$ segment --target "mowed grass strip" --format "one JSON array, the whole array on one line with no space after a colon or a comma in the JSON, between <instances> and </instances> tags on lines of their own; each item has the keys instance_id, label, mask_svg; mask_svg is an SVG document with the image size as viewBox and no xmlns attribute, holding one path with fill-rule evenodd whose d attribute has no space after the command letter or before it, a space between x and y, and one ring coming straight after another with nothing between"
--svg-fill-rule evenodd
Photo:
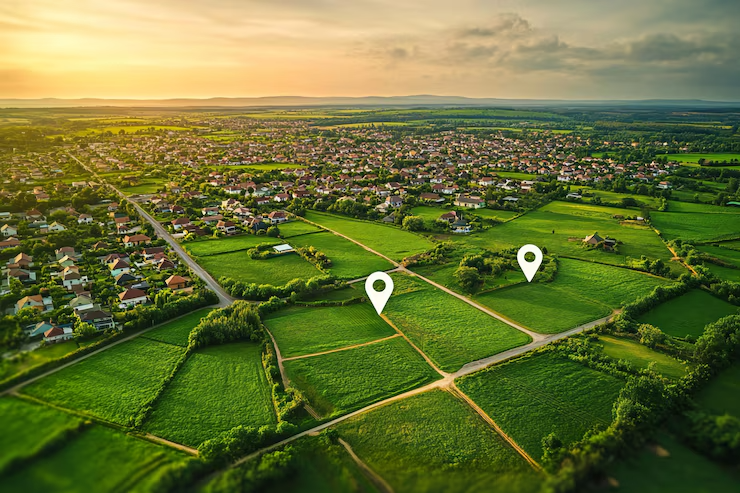
<instances>
[{"instance_id":1,"label":"mowed grass strip","mask_svg":"<svg viewBox=\"0 0 740 493\"><path fill-rule=\"evenodd\" d=\"M589 262L560 258L558 262L558 270L554 281L546 283L525 283L486 293L475 297L476 301L540 333L558 333L606 316L619 307L649 293L657 286L667 284L671 281L632 270Z\"/></svg>"},{"instance_id":2,"label":"mowed grass strip","mask_svg":"<svg viewBox=\"0 0 740 493\"><path fill-rule=\"evenodd\" d=\"M305 214L306 219L351 238L380 253L398 261L408 256L424 252L432 248L434 244L426 238L395 227L369 221L362 221L324 213L309 211Z\"/></svg>"},{"instance_id":3,"label":"mowed grass strip","mask_svg":"<svg viewBox=\"0 0 740 493\"><path fill-rule=\"evenodd\" d=\"M638 318L638 322L649 324L657 327L667 334L677 337L684 337L688 336L697 337L703 334L706 325L726 316L736 314L740 311L739 308L724 301L701 289L695 289L659 305Z\"/></svg>"},{"instance_id":4,"label":"mowed grass strip","mask_svg":"<svg viewBox=\"0 0 740 493\"><path fill-rule=\"evenodd\" d=\"M264 322L275 338L283 357L292 357L325 351L363 343L393 335L396 331L377 315L370 302L340 307L291 307L271 314L265 318Z\"/></svg>"},{"instance_id":5,"label":"mowed grass strip","mask_svg":"<svg viewBox=\"0 0 740 493\"><path fill-rule=\"evenodd\" d=\"M655 370L659 373L669 378L678 379L682 377L686 374L687 368L686 364L681 362L670 356L653 350L643 345L628 339L603 335L599 336L599 343L602 347L602 352L609 357L619 360L624 360L630 363L636 368L646 369L650 363L655 363Z\"/></svg>"},{"instance_id":6,"label":"mowed grass strip","mask_svg":"<svg viewBox=\"0 0 740 493\"><path fill-rule=\"evenodd\" d=\"M37 398L63 407L85 412L122 425L128 425L182 356L185 349L177 346L140 338L123 343L99 353L24 387L21 392Z\"/></svg>"},{"instance_id":7,"label":"mowed grass strip","mask_svg":"<svg viewBox=\"0 0 740 493\"><path fill-rule=\"evenodd\" d=\"M355 279L366 276L374 272L392 269L393 265L386 260L341 237L327 232L296 237L289 241L296 247L306 247L313 246L318 250L325 253L333 263L329 271L339 279Z\"/></svg>"},{"instance_id":8,"label":"mowed grass strip","mask_svg":"<svg viewBox=\"0 0 740 493\"><path fill-rule=\"evenodd\" d=\"M215 278L226 277L243 282L261 284L283 285L294 279L307 279L323 274L316 267L295 253L289 253L267 259L257 260L251 259L244 250L236 252L214 255L198 258L198 263L202 266Z\"/></svg>"},{"instance_id":9,"label":"mowed grass strip","mask_svg":"<svg viewBox=\"0 0 740 493\"><path fill-rule=\"evenodd\" d=\"M578 440L595 425L608 426L612 419L612 406L624 382L610 375L593 370L554 353L541 353L514 360L462 378L457 383L458 388L475 401L502 429L535 460L539 460L543 453L541 440L553 431L566 445Z\"/></svg>"},{"instance_id":10,"label":"mowed grass strip","mask_svg":"<svg viewBox=\"0 0 740 493\"><path fill-rule=\"evenodd\" d=\"M33 403L14 397L2 397L0 401L0 451L0 471L11 461L19 457L31 456L38 451L51 439L65 430L77 426L80 420L73 416L39 404Z\"/></svg>"},{"instance_id":11,"label":"mowed grass strip","mask_svg":"<svg viewBox=\"0 0 740 493\"><path fill-rule=\"evenodd\" d=\"M204 317L213 309L205 308L193 312L163 325L146 333L140 337L185 347L187 347L189 335L192 330L200 321Z\"/></svg>"},{"instance_id":12,"label":"mowed grass strip","mask_svg":"<svg viewBox=\"0 0 740 493\"><path fill-rule=\"evenodd\" d=\"M205 348L191 354L157 402L145 427L148 432L176 442L196 447L203 441L239 425L261 426L275 423L276 419L271 397L271 391L261 361L261 345L254 343L235 343Z\"/></svg>"},{"instance_id":13,"label":"mowed grass strip","mask_svg":"<svg viewBox=\"0 0 740 493\"><path fill-rule=\"evenodd\" d=\"M284 365L288 376L294 386L302 391L316 411L324 417L337 416L363 407L372 403L441 378L408 343L400 337L390 340L324 355L286 361Z\"/></svg>"},{"instance_id":14,"label":"mowed grass strip","mask_svg":"<svg viewBox=\"0 0 740 493\"><path fill-rule=\"evenodd\" d=\"M337 427L340 436L350 444L357 455L388 482L395 491L436 492L521 492L538 490L538 477L527 463L486 423L466 404L449 393L441 390L432 390L385 406L349 419Z\"/></svg>"},{"instance_id":15,"label":"mowed grass strip","mask_svg":"<svg viewBox=\"0 0 740 493\"><path fill-rule=\"evenodd\" d=\"M278 244L282 240L265 236L249 235L248 234L215 239L211 239L188 242L182 244L185 250L190 254L197 257L201 257L244 250L266 243L271 244Z\"/></svg>"},{"instance_id":16,"label":"mowed grass strip","mask_svg":"<svg viewBox=\"0 0 740 493\"><path fill-rule=\"evenodd\" d=\"M393 274L395 289L383 312L396 326L440 368L445 371L454 371L469 362L481 359L530 342L531 338L526 334L484 313L478 309L460 300L417 278L401 274Z\"/></svg>"}]
</instances>

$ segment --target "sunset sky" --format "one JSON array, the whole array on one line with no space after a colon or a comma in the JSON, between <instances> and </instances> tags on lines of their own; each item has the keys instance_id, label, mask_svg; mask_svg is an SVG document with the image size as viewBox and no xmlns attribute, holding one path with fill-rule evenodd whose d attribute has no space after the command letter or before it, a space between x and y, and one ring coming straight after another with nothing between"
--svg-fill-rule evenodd
<instances>
[{"instance_id":1,"label":"sunset sky","mask_svg":"<svg viewBox=\"0 0 740 493\"><path fill-rule=\"evenodd\" d=\"M1 0L0 5L0 98L77 97L145 98L294 95L341 96L433 94L477 97L594 99L695 98L740 101L740 0L721 0L309 0Z\"/></svg>"}]
</instances>

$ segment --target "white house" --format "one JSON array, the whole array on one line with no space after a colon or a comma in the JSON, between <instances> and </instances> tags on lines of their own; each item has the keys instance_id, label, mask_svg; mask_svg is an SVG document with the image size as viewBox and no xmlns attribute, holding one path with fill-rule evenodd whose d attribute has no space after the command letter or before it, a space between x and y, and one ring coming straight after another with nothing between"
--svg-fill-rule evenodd
<instances>
[{"instance_id":1,"label":"white house","mask_svg":"<svg viewBox=\"0 0 740 493\"><path fill-rule=\"evenodd\" d=\"M116 277L120 274L125 273L130 273L131 269L129 264L125 261L121 259L118 259L110 265L111 275L112 277Z\"/></svg>"},{"instance_id":2,"label":"white house","mask_svg":"<svg viewBox=\"0 0 740 493\"><path fill-rule=\"evenodd\" d=\"M63 342L67 340L72 339L74 336L72 327L61 327L55 326L45 332L44 333L44 341L48 343L54 343Z\"/></svg>"},{"instance_id":3,"label":"white house","mask_svg":"<svg viewBox=\"0 0 740 493\"><path fill-rule=\"evenodd\" d=\"M119 293L118 296L120 301L119 308L124 309L134 306L139 304L146 303L148 298L145 292L139 289L128 289L123 292Z\"/></svg>"},{"instance_id":4,"label":"white house","mask_svg":"<svg viewBox=\"0 0 740 493\"><path fill-rule=\"evenodd\" d=\"M87 214L81 214L77 219L78 224L90 224L93 222L93 218L91 215Z\"/></svg>"},{"instance_id":5,"label":"white house","mask_svg":"<svg viewBox=\"0 0 740 493\"><path fill-rule=\"evenodd\" d=\"M0 229L0 233L4 237L9 237L17 235L18 231L15 227L8 224L4 224Z\"/></svg>"},{"instance_id":6,"label":"white house","mask_svg":"<svg viewBox=\"0 0 740 493\"><path fill-rule=\"evenodd\" d=\"M58 232L65 231L66 227L59 223L55 221L53 223L48 226L48 231L51 232Z\"/></svg>"}]
</instances>

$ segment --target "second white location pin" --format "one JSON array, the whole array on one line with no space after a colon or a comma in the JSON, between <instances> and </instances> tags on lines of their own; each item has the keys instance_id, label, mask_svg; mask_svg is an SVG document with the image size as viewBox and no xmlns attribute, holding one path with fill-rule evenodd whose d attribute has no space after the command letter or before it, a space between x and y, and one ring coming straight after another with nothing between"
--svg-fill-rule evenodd
<instances>
[{"instance_id":1,"label":"second white location pin","mask_svg":"<svg viewBox=\"0 0 740 493\"><path fill-rule=\"evenodd\" d=\"M392 278L384 272L379 271L372 274L366 279L365 286L366 292L378 314L380 315L391 295L394 288L394 284ZM374 288L374 283L379 280L383 281L385 285L384 289L381 291L376 291Z\"/></svg>"},{"instance_id":2,"label":"second white location pin","mask_svg":"<svg viewBox=\"0 0 740 493\"><path fill-rule=\"evenodd\" d=\"M527 244L520 248L517 254L517 259L520 267L525 275L528 282L531 282L542 263L543 257L542 251L536 246L531 244ZM531 252L534 256L534 260L530 262L526 260L525 255Z\"/></svg>"}]
</instances>

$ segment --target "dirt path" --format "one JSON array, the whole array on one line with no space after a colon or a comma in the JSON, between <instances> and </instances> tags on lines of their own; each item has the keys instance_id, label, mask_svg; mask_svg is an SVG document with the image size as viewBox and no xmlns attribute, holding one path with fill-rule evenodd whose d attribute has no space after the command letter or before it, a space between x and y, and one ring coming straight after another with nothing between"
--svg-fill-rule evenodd
<instances>
[{"instance_id":1,"label":"dirt path","mask_svg":"<svg viewBox=\"0 0 740 493\"><path fill-rule=\"evenodd\" d=\"M338 441L346 450L351 457L364 473L369 480L377 487L380 492L387 493L393 493L393 489L384 479L357 456L349 444L339 437Z\"/></svg>"},{"instance_id":2,"label":"dirt path","mask_svg":"<svg viewBox=\"0 0 740 493\"><path fill-rule=\"evenodd\" d=\"M141 436L146 439L156 443L174 448L195 456L198 456L198 452L197 449L165 439L148 433Z\"/></svg>"},{"instance_id":3,"label":"dirt path","mask_svg":"<svg viewBox=\"0 0 740 493\"><path fill-rule=\"evenodd\" d=\"M284 358L282 361L288 361L307 358L329 354L333 353L340 352L365 346L371 345L382 342L392 339L397 338L403 336L399 332L390 336L366 342L343 347L325 351L303 355L296 356Z\"/></svg>"},{"instance_id":4,"label":"dirt path","mask_svg":"<svg viewBox=\"0 0 740 493\"><path fill-rule=\"evenodd\" d=\"M393 328L397 333L399 335L404 338L406 342L414 348L434 370L444 378L450 377L450 374L438 368L434 362L408 338L388 317L382 314L381 313L381 318Z\"/></svg>"}]
</instances>

